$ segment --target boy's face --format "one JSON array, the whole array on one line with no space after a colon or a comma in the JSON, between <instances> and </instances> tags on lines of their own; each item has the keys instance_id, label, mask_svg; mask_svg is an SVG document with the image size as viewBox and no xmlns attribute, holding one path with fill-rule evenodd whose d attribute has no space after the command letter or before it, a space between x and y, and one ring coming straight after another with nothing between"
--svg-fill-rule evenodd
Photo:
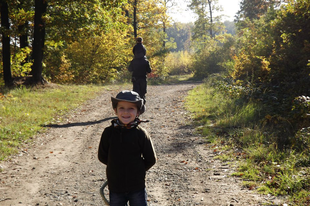
<instances>
[{"instance_id":1,"label":"boy's face","mask_svg":"<svg viewBox=\"0 0 310 206\"><path fill-rule=\"evenodd\" d=\"M120 103L119 101L115 110L115 112L119 119L122 123L127 125L128 124L134 121L135 119L138 115L139 114L138 111L136 104L130 102L120 101Z\"/></svg>"}]
</instances>

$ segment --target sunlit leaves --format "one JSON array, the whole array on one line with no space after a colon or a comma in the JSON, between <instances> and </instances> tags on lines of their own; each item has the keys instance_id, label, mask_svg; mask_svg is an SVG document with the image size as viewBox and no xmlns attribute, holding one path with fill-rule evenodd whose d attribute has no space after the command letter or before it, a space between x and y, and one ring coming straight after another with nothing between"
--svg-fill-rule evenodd
<instances>
[{"instance_id":1,"label":"sunlit leaves","mask_svg":"<svg viewBox=\"0 0 310 206\"><path fill-rule=\"evenodd\" d=\"M79 0L49 0L47 10L42 17L46 26L45 28L46 34L44 38L44 42L43 75L47 80L59 82L87 82L105 82L115 78L120 73L126 70L127 64L132 57L132 47L135 43L132 33L132 9L131 1L123 0L115 0L111 1L105 0L91 0L87 1ZM152 0L150 1L139 1L138 16L139 35L144 38L148 56L152 65L153 71L157 71L158 75L167 74L163 65L163 59L166 51L162 48L165 41L167 50L174 44L166 39L166 35L163 31L163 23L167 26L169 23L169 18L166 13L165 3L171 0ZM23 34L31 48L33 40L34 12L34 2L29 0L23 1L14 0L9 1L11 29L8 34L15 38L14 57L12 58L14 75L21 76L28 73L31 63L24 64L21 55L25 53L20 52L18 47L20 43L19 36Z\"/></svg>"},{"instance_id":2,"label":"sunlit leaves","mask_svg":"<svg viewBox=\"0 0 310 206\"><path fill-rule=\"evenodd\" d=\"M126 46L127 42L123 40L126 38L126 33L115 35L113 34L117 31L110 31L112 32L99 36L95 36L89 39L87 38L81 38L77 41L70 44L66 50L66 53L71 61L71 66L68 70L74 75L76 83L80 83L109 82L110 80L115 78L118 71L126 68L126 64L130 60L126 59L130 56L129 51Z\"/></svg>"},{"instance_id":3,"label":"sunlit leaves","mask_svg":"<svg viewBox=\"0 0 310 206\"><path fill-rule=\"evenodd\" d=\"M13 59L11 60L12 64L11 71L12 69L12 75L16 77L22 77L27 75L31 70L32 62L28 62L26 61L31 52L31 50L29 47L25 47L25 48L20 49L20 51L15 54L15 55L11 57Z\"/></svg>"}]
</instances>

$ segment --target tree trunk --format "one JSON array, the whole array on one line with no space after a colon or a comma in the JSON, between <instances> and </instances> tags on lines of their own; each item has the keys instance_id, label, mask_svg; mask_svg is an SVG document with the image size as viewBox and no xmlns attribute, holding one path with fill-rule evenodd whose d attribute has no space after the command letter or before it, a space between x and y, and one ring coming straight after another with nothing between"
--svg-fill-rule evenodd
<instances>
[{"instance_id":1,"label":"tree trunk","mask_svg":"<svg viewBox=\"0 0 310 206\"><path fill-rule=\"evenodd\" d=\"M28 21L26 21L25 24L18 26L19 33L20 45L20 49L25 48L29 46L28 39L27 29L28 27ZM23 65L28 62L29 62L29 59L30 61L28 54L27 56L23 62L20 64Z\"/></svg>"},{"instance_id":2,"label":"tree trunk","mask_svg":"<svg viewBox=\"0 0 310 206\"><path fill-rule=\"evenodd\" d=\"M24 48L28 46L29 46L28 39L27 31L24 30L27 30L28 26L28 22L25 22L25 24L18 26L19 31L20 35L19 37L20 39L20 48Z\"/></svg>"},{"instance_id":3,"label":"tree trunk","mask_svg":"<svg viewBox=\"0 0 310 206\"><path fill-rule=\"evenodd\" d=\"M134 0L134 14L133 18L134 18L133 24L134 30L134 37L137 38L137 8L138 0Z\"/></svg>"},{"instance_id":4,"label":"tree trunk","mask_svg":"<svg viewBox=\"0 0 310 206\"><path fill-rule=\"evenodd\" d=\"M8 9L8 4L4 1L6 0L2 0L0 1L1 5L1 24L3 28L2 33L2 46L3 66L3 76L5 84L5 86L9 86L12 85L13 81L10 64L10 41L9 30L10 24L9 26Z\"/></svg>"},{"instance_id":5,"label":"tree trunk","mask_svg":"<svg viewBox=\"0 0 310 206\"><path fill-rule=\"evenodd\" d=\"M209 9L210 15L210 35L212 39L213 37L213 22L212 13L212 9L211 0L208 0Z\"/></svg>"},{"instance_id":6,"label":"tree trunk","mask_svg":"<svg viewBox=\"0 0 310 206\"><path fill-rule=\"evenodd\" d=\"M165 35L166 33L166 25L164 21L163 23L163 31ZM164 38L163 44L163 48L165 48L166 44L165 39Z\"/></svg>"},{"instance_id":7,"label":"tree trunk","mask_svg":"<svg viewBox=\"0 0 310 206\"><path fill-rule=\"evenodd\" d=\"M34 62L32 68L31 74L33 75L33 79L32 80L34 84L40 83L44 83L44 80L42 76L42 72L43 68L42 65L44 48L45 34L45 23L42 18L42 17L46 11L47 5L47 1L45 0L35 0L35 7L34 28L34 38L32 55Z\"/></svg>"},{"instance_id":8,"label":"tree trunk","mask_svg":"<svg viewBox=\"0 0 310 206\"><path fill-rule=\"evenodd\" d=\"M29 25L28 21L25 21L23 24L18 26L19 37L20 41L20 48L24 48L29 46L28 39L28 29ZM23 5L24 6L21 2L19 5L19 9L23 9Z\"/></svg>"}]
</instances>

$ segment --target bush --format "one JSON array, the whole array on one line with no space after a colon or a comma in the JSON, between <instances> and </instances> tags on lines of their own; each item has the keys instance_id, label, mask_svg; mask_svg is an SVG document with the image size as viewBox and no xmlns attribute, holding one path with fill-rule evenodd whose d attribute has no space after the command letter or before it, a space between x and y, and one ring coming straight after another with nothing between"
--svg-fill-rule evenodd
<instances>
[{"instance_id":1,"label":"bush","mask_svg":"<svg viewBox=\"0 0 310 206\"><path fill-rule=\"evenodd\" d=\"M186 51L182 51L178 52L173 52L168 54L165 60L165 64L167 68L168 68L169 74L174 75L188 74L192 73L191 66L191 55Z\"/></svg>"},{"instance_id":2,"label":"bush","mask_svg":"<svg viewBox=\"0 0 310 206\"><path fill-rule=\"evenodd\" d=\"M209 39L206 41L197 43L197 50L194 56L193 60L192 69L195 73L195 77L203 78L207 77L211 74L224 72L228 73L229 70L231 70L231 65L232 59L235 53L234 45L235 41L234 37L228 34L227 34L217 36L213 39Z\"/></svg>"}]
</instances>

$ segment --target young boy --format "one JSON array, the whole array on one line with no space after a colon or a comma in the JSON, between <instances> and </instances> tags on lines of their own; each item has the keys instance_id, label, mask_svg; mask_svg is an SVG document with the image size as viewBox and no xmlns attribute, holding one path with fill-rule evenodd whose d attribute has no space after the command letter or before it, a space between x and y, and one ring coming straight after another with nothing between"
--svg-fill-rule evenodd
<instances>
[{"instance_id":1,"label":"young boy","mask_svg":"<svg viewBox=\"0 0 310 206\"><path fill-rule=\"evenodd\" d=\"M152 72L151 68L150 63L146 57L146 50L143 44L142 45L143 41L142 37L138 37L136 41L137 41L137 44L133 47L134 58L130 63L128 67L128 71L133 73L132 74L133 91L137 92L144 101L145 104L146 99L145 94L146 96L147 90L147 74Z\"/></svg>"},{"instance_id":2,"label":"young boy","mask_svg":"<svg viewBox=\"0 0 310 206\"><path fill-rule=\"evenodd\" d=\"M129 202L130 206L147 206L147 196L145 188L145 179L146 171L150 169L156 162L156 156L151 139L148 134L143 128L139 126L140 122L139 117L145 110L143 101L137 93L133 91L124 90L115 97L111 97L113 108L118 118L113 120L112 121L112 125L108 127L103 131L100 142L98 152L98 158L103 164L107 165L106 171L108 183L110 203L110 206L125 206Z\"/></svg>"}]
</instances>

